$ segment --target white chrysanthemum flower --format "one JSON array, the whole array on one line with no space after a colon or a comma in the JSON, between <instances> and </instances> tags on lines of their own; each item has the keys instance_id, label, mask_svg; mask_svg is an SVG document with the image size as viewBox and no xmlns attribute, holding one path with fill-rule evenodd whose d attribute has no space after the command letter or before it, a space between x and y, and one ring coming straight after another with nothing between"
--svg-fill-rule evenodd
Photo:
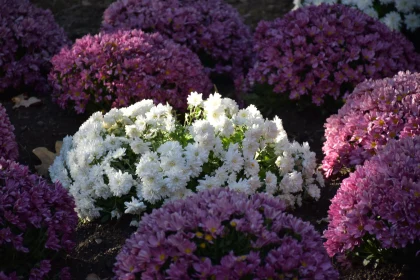
<instances>
[{"instance_id":1,"label":"white chrysanthemum flower","mask_svg":"<svg viewBox=\"0 0 420 280\"><path fill-rule=\"evenodd\" d=\"M238 144L236 143L231 143L225 156L225 163L230 171L238 172L242 169L244 164L244 160L241 153L239 151Z\"/></svg>"},{"instance_id":2,"label":"white chrysanthemum flower","mask_svg":"<svg viewBox=\"0 0 420 280\"><path fill-rule=\"evenodd\" d=\"M289 193L284 193L282 194L277 196L279 199L285 202L287 207L294 207L296 199L296 198L293 194Z\"/></svg>"},{"instance_id":3,"label":"white chrysanthemum flower","mask_svg":"<svg viewBox=\"0 0 420 280\"><path fill-rule=\"evenodd\" d=\"M222 105L225 110L225 112L230 118L239 111L239 107L237 103L232 99L228 98L223 98L222 101Z\"/></svg>"},{"instance_id":4,"label":"white chrysanthemum flower","mask_svg":"<svg viewBox=\"0 0 420 280\"><path fill-rule=\"evenodd\" d=\"M372 7L373 3L372 0L358 0L356 3L356 5L359 9L363 11L364 10L368 8Z\"/></svg>"},{"instance_id":5,"label":"white chrysanthemum flower","mask_svg":"<svg viewBox=\"0 0 420 280\"><path fill-rule=\"evenodd\" d=\"M145 204L134 197L132 197L130 202L124 202L126 209L124 212L124 213L131 214L139 214L146 210L146 206Z\"/></svg>"},{"instance_id":6,"label":"white chrysanthemum flower","mask_svg":"<svg viewBox=\"0 0 420 280\"><path fill-rule=\"evenodd\" d=\"M246 159L245 158L244 167L244 172L246 176L250 177L254 176L258 176L258 173L260 169L259 165L257 160L250 158Z\"/></svg>"},{"instance_id":7,"label":"white chrysanthemum flower","mask_svg":"<svg viewBox=\"0 0 420 280\"><path fill-rule=\"evenodd\" d=\"M302 189L303 181L301 174L301 173L294 171L293 172L286 174L285 175L282 179L280 184L280 188L283 192L284 193L295 193L300 192L304 189Z\"/></svg>"},{"instance_id":8,"label":"white chrysanthemum flower","mask_svg":"<svg viewBox=\"0 0 420 280\"><path fill-rule=\"evenodd\" d=\"M399 13L394 11L392 11L385 15L381 20L384 24L385 24L392 30L400 31L401 20L401 17Z\"/></svg>"},{"instance_id":9,"label":"white chrysanthemum flower","mask_svg":"<svg viewBox=\"0 0 420 280\"><path fill-rule=\"evenodd\" d=\"M416 5L415 0L396 0L395 2L395 6L398 11L404 13L408 13L412 12Z\"/></svg>"},{"instance_id":10,"label":"white chrysanthemum flower","mask_svg":"<svg viewBox=\"0 0 420 280\"><path fill-rule=\"evenodd\" d=\"M248 194L250 193L250 185L248 180L246 179L240 179L239 181L235 182L231 182L228 187L231 190Z\"/></svg>"},{"instance_id":11,"label":"white chrysanthemum flower","mask_svg":"<svg viewBox=\"0 0 420 280\"><path fill-rule=\"evenodd\" d=\"M202 191L206 190L220 187L220 185L217 178L216 178L212 176L205 175L204 179L198 181L197 191Z\"/></svg>"},{"instance_id":12,"label":"white chrysanthemum flower","mask_svg":"<svg viewBox=\"0 0 420 280\"><path fill-rule=\"evenodd\" d=\"M218 131L222 137L230 137L235 131L234 125L232 121L232 120L225 116L222 116L219 121L219 122L214 124L216 131Z\"/></svg>"},{"instance_id":13,"label":"white chrysanthemum flower","mask_svg":"<svg viewBox=\"0 0 420 280\"><path fill-rule=\"evenodd\" d=\"M222 105L222 99L220 94L218 93L213 93L215 94L210 94L210 95L203 103L203 107L205 112L217 111L221 110L223 111L224 109Z\"/></svg>"},{"instance_id":14,"label":"white chrysanthemum flower","mask_svg":"<svg viewBox=\"0 0 420 280\"><path fill-rule=\"evenodd\" d=\"M266 192L270 194L274 194L277 190L278 192L277 180L277 176L271 172L269 171L266 172L265 184L266 188Z\"/></svg>"},{"instance_id":15,"label":"white chrysanthemum flower","mask_svg":"<svg viewBox=\"0 0 420 280\"><path fill-rule=\"evenodd\" d=\"M384 5L394 3L395 0L380 0L378 1L382 4L386 4Z\"/></svg>"},{"instance_id":16,"label":"white chrysanthemum flower","mask_svg":"<svg viewBox=\"0 0 420 280\"><path fill-rule=\"evenodd\" d=\"M275 162L276 166L279 168L280 174L282 176L292 171L294 167L295 163L294 160L288 151L285 151L282 153L283 154L278 156Z\"/></svg>"},{"instance_id":17,"label":"white chrysanthemum flower","mask_svg":"<svg viewBox=\"0 0 420 280\"><path fill-rule=\"evenodd\" d=\"M134 181L131 174L127 173L128 172L123 172L120 170L112 170L114 171L110 173L108 169L107 175L109 180L109 186L111 191L115 196L119 197L128 193L133 185L134 185Z\"/></svg>"},{"instance_id":18,"label":"white chrysanthemum flower","mask_svg":"<svg viewBox=\"0 0 420 280\"><path fill-rule=\"evenodd\" d=\"M410 31L413 32L417 29L420 28L420 14L416 13L409 13L411 14L406 14L404 17L404 23L406 24L406 28Z\"/></svg>"},{"instance_id":19,"label":"white chrysanthemum flower","mask_svg":"<svg viewBox=\"0 0 420 280\"><path fill-rule=\"evenodd\" d=\"M369 8L363 9L363 12L368 15L372 17L373 18L378 19L379 17L378 13L377 12L374 8L370 7Z\"/></svg>"},{"instance_id":20,"label":"white chrysanthemum flower","mask_svg":"<svg viewBox=\"0 0 420 280\"><path fill-rule=\"evenodd\" d=\"M225 112L223 108L221 107L218 108L213 110L213 109L206 112L207 118L207 119L212 126L217 127L218 125L222 120L225 116Z\"/></svg>"},{"instance_id":21,"label":"white chrysanthemum flower","mask_svg":"<svg viewBox=\"0 0 420 280\"><path fill-rule=\"evenodd\" d=\"M144 117L147 112L154 106L153 100L147 99L141 101L129 106L130 107L121 108L120 110L123 114L124 116L133 118L137 118L138 116L142 116Z\"/></svg>"},{"instance_id":22,"label":"white chrysanthemum flower","mask_svg":"<svg viewBox=\"0 0 420 280\"><path fill-rule=\"evenodd\" d=\"M303 6L302 4L302 0L293 0L293 2L294 6L292 10L295 10Z\"/></svg>"},{"instance_id":23,"label":"white chrysanthemum flower","mask_svg":"<svg viewBox=\"0 0 420 280\"><path fill-rule=\"evenodd\" d=\"M314 184L309 184L311 185L307 186L307 191L310 196L316 200L318 200L320 197L320 190L318 186Z\"/></svg>"},{"instance_id":24,"label":"white chrysanthemum flower","mask_svg":"<svg viewBox=\"0 0 420 280\"><path fill-rule=\"evenodd\" d=\"M256 156L255 155L259 148L259 143L251 139L247 138L245 138L242 142L242 147L243 155L245 159L252 159Z\"/></svg>"},{"instance_id":25,"label":"white chrysanthemum flower","mask_svg":"<svg viewBox=\"0 0 420 280\"><path fill-rule=\"evenodd\" d=\"M317 171L315 172L316 178L316 180L322 188L323 187L325 186L325 181L323 176L321 172Z\"/></svg>"},{"instance_id":26,"label":"white chrysanthemum flower","mask_svg":"<svg viewBox=\"0 0 420 280\"><path fill-rule=\"evenodd\" d=\"M196 107L201 106L203 103L202 94L200 93L195 92L191 92L187 98L187 104L191 106Z\"/></svg>"},{"instance_id":27,"label":"white chrysanthemum flower","mask_svg":"<svg viewBox=\"0 0 420 280\"><path fill-rule=\"evenodd\" d=\"M136 154L143 154L149 151L150 151L150 142L144 142L142 139L138 138L134 138L130 143L130 147L132 151Z\"/></svg>"}]
</instances>

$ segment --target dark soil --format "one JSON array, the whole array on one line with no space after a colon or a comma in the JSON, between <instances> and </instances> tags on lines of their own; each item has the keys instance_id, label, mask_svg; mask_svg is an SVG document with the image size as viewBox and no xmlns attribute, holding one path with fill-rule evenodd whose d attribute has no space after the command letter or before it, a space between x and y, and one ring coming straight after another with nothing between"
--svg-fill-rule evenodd
<instances>
[{"instance_id":1,"label":"dark soil","mask_svg":"<svg viewBox=\"0 0 420 280\"><path fill-rule=\"evenodd\" d=\"M12 109L13 103L9 100L2 101L15 128L15 132L20 151L19 162L29 166L31 170L35 172L34 166L41 163L31 151L37 147L46 147L53 152L55 143L67 135L73 135L89 115L77 115L69 110L62 110L52 102L48 93L40 97L42 101L40 105L32 107ZM134 232L134 228L128 226L129 220L123 219L102 224L98 222L79 224L76 231L76 240L77 246L73 252L60 261L60 265L69 266L74 279L79 280L87 279L92 280L98 280L113 279L112 267L116 256L127 238ZM112 0L31 0L42 8L51 8L58 22L68 33L70 38L74 40L88 33L94 34L98 32L103 12ZM275 113L283 120L283 124L291 140L302 142L307 141L316 153L319 162L322 158L322 147L324 131L323 125L327 116L315 108L307 110L297 110L294 105L278 108ZM291 9L293 0L227 0L234 6L238 8L249 25L254 26L261 19L272 19L282 15ZM307 203L292 214L312 223L321 233L326 228L327 224L318 220L326 217L330 202L339 185L339 180L328 181L318 202ZM406 267L390 264L376 269L361 267L341 272L341 279L416 279ZM28 91L29 96L35 94Z\"/></svg>"}]
</instances>

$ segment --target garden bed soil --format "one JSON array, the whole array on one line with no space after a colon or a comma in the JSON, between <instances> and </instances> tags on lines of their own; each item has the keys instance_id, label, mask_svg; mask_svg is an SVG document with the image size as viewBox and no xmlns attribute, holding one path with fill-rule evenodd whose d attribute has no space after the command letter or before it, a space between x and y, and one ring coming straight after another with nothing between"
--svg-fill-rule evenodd
<instances>
[{"instance_id":1,"label":"garden bed soil","mask_svg":"<svg viewBox=\"0 0 420 280\"><path fill-rule=\"evenodd\" d=\"M51 101L49 92L38 95L42 102L36 106L24 107L13 109L13 102L9 99L1 101L5 107L14 126L20 153L19 162L29 166L33 172L40 161L31 151L37 147L45 147L54 152L55 142L61 140L67 135L73 135L89 115L77 115L70 110L63 110ZM77 245L74 251L59 261L59 265L69 266L74 280L98 280L113 279L112 269L116 256L127 238L134 232L134 228L129 226L129 219L123 219L102 224L96 221L78 225L75 236ZM42 7L52 9L59 24L65 28L72 40L76 39L88 33L94 34L98 31L103 11L111 1L107 0L67 0L38 0L32 1ZM327 116L315 108L302 111L298 110L292 105L277 109L275 113L283 120L283 125L291 140L295 140L301 143L305 141L309 142L312 150L316 152L318 160L322 160L322 147L324 131L323 125ZM238 8L245 17L248 24L254 26L259 19L271 19L282 15L291 9L293 1L260 1L231 0L227 1ZM308 202L298 209L293 214L313 224L321 233L326 228L327 224L319 221L327 216L330 200L334 195L339 185L339 180L329 180L322 192L321 199L317 202ZM359 267L346 271L341 271L341 279L416 279L414 275L420 275L420 271L410 270L406 267L393 264L374 269L367 267ZM35 94L28 91L29 96Z\"/></svg>"}]
</instances>

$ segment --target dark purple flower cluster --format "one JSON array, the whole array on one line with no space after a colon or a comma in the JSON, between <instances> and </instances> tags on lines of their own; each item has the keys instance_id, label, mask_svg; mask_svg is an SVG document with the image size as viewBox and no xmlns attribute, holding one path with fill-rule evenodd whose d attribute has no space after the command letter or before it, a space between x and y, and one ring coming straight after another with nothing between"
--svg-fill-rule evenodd
<instances>
[{"instance_id":1,"label":"dark purple flower cluster","mask_svg":"<svg viewBox=\"0 0 420 280\"><path fill-rule=\"evenodd\" d=\"M11 124L5 109L0 102L0 158L3 158L12 160L16 160L18 157L18 146L16 142L14 132L13 134L14 128L12 124Z\"/></svg>"},{"instance_id":2,"label":"dark purple flower cluster","mask_svg":"<svg viewBox=\"0 0 420 280\"><path fill-rule=\"evenodd\" d=\"M21 89L25 87L33 87L36 91L41 92L45 91L48 86L46 77L51 67L50 60L53 55L59 52L60 48L69 42L62 28L56 23L52 14L49 10L44 10L33 5L27 0L0 0L0 93L7 89Z\"/></svg>"},{"instance_id":3,"label":"dark purple flower cluster","mask_svg":"<svg viewBox=\"0 0 420 280\"><path fill-rule=\"evenodd\" d=\"M309 6L290 12L283 17L272 22L261 21L256 29L254 50L257 54L256 62L248 74L247 85L264 84L272 85L274 93L283 94L289 94L289 99L298 99L302 96L309 95L313 103L319 105L323 103L326 96L331 96L336 99L350 92L358 83L362 82L367 78L377 79L391 76L400 71L420 69L420 55L416 53L412 44L403 35L391 31L384 24L356 9L341 5L332 5L322 4L318 6Z\"/></svg>"},{"instance_id":4,"label":"dark purple flower cluster","mask_svg":"<svg viewBox=\"0 0 420 280\"><path fill-rule=\"evenodd\" d=\"M50 74L49 78L55 92L54 98L59 105L64 108L71 101L78 113L83 113L88 105L92 105L94 109L110 109L110 107L123 107L144 99L152 99L157 103L164 103L168 102L176 109L187 109L186 97L193 91L209 94L212 87L210 80L197 56L187 48L166 39L157 33L147 34L137 30L121 31L110 34L101 33L94 36L88 35L76 41L72 48L63 48L60 53L52 58L53 69Z\"/></svg>"},{"instance_id":5,"label":"dark purple flower cluster","mask_svg":"<svg viewBox=\"0 0 420 280\"><path fill-rule=\"evenodd\" d=\"M393 77L377 80L368 80L358 85L353 93L349 95L344 106L337 113L328 118L325 127L325 141L322 149L325 155L323 162L323 168L327 177L338 172L343 168L353 168L371 157L391 139L396 139L420 135L420 73L400 72Z\"/></svg>"},{"instance_id":6,"label":"dark purple flower cluster","mask_svg":"<svg viewBox=\"0 0 420 280\"><path fill-rule=\"evenodd\" d=\"M74 210L75 206L74 200L60 184L49 184L39 176L30 174L28 168L11 161L0 159L0 279L23 279L18 277L25 279L44 279L49 273L51 269L51 256L58 252L65 251L70 251L73 247L72 235L78 223L78 219ZM62 274L62 280L68 273L64 270Z\"/></svg>"},{"instance_id":7,"label":"dark purple flower cluster","mask_svg":"<svg viewBox=\"0 0 420 280\"><path fill-rule=\"evenodd\" d=\"M117 258L114 270L118 279L253 279L290 279L294 278L317 279L338 279L338 274L334 269L322 245L321 237L310 224L285 213L285 203L264 194L255 194L250 198L245 194L220 188L199 193L185 200L174 201L147 215L143 216L138 229L127 241Z\"/></svg>"},{"instance_id":8,"label":"dark purple flower cluster","mask_svg":"<svg viewBox=\"0 0 420 280\"><path fill-rule=\"evenodd\" d=\"M252 36L250 30L243 22L239 14L233 7L221 0L120 0L110 5L104 14L103 30L108 32L123 29L140 29L146 32L152 32L156 31L178 43L185 45L198 54L205 67L217 73L229 73L233 79L243 76L251 64L252 50Z\"/></svg>"},{"instance_id":9,"label":"dark purple flower cluster","mask_svg":"<svg viewBox=\"0 0 420 280\"><path fill-rule=\"evenodd\" d=\"M329 211L329 218L330 222L328 228L323 234L328 239L324 244L330 256L343 256L349 252L358 252L364 245L364 237L371 236L380 244L381 248L403 248L415 241L420 240L420 136L398 140L392 140L375 156L365 162L363 166L358 166L355 172L343 181L336 195L333 199Z\"/></svg>"}]
</instances>

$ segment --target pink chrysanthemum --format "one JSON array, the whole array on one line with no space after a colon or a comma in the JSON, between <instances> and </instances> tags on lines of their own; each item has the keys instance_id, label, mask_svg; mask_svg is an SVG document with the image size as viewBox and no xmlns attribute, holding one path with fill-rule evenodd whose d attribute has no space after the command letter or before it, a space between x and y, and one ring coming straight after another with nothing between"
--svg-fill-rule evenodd
<instances>
[{"instance_id":1,"label":"pink chrysanthemum","mask_svg":"<svg viewBox=\"0 0 420 280\"><path fill-rule=\"evenodd\" d=\"M220 0L120 0L110 5L104 14L103 31L110 32L121 30L140 29L146 32L158 32L164 36L188 47L198 55L207 69L217 73L226 73L235 79L241 78L250 66L252 53L252 36L250 30L243 22L238 12L231 6Z\"/></svg>"},{"instance_id":2,"label":"pink chrysanthemum","mask_svg":"<svg viewBox=\"0 0 420 280\"><path fill-rule=\"evenodd\" d=\"M66 107L70 102L78 113L83 113L88 105L95 109L110 109L110 107L122 107L144 99L152 99L157 103L169 103L176 109L187 109L186 98L190 92L195 91L209 94L212 85L197 56L188 49L162 37L159 33L147 34L138 30L120 31L110 34L101 33L94 36L89 35L77 40L71 49L65 48L57 55L52 58L53 68L49 77L54 89L56 102L62 107Z\"/></svg>"},{"instance_id":3,"label":"pink chrysanthemum","mask_svg":"<svg viewBox=\"0 0 420 280\"><path fill-rule=\"evenodd\" d=\"M55 21L52 13L48 10L44 10L33 5L27 0L0 0L0 93L7 89L21 89L29 87L39 92L43 92L48 88L47 75L51 67L50 59L54 54L58 53L61 47L69 43L68 39L63 30Z\"/></svg>"},{"instance_id":4,"label":"pink chrysanthemum","mask_svg":"<svg viewBox=\"0 0 420 280\"><path fill-rule=\"evenodd\" d=\"M72 235L78 223L78 219L74 210L75 206L74 201L63 187L59 184L49 184L39 176L30 174L28 168L11 161L7 161L1 158L0 163L0 279L45 279L51 272L51 256L61 251L70 251L73 247ZM69 273L64 270L62 274L62 280Z\"/></svg>"},{"instance_id":5,"label":"pink chrysanthemum","mask_svg":"<svg viewBox=\"0 0 420 280\"><path fill-rule=\"evenodd\" d=\"M396 139L420 135L420 73L401 72L393 77L380 80L368 80L358 85L352 94L348 96L345 104L337 113L328 118L325 127L325 139L323 150L324 154L323 167L327 177L338 172L343 168L352 168L368 159L386 144L389 139Z\"/></svg>"},{"instance_id":6,"label":"pink chrysanthemum","mask_svg":"<svg viewBox=\"0 0 420 280\"><path fill-rule=\"evenodd\" d=\"M340 256L341 261L349 253L359 252L361 257L365 257L367 252L380 255L387 252L379 249L402 249L420 240L420 136L398 140L392 140L375 156L365 162L363 166L358 166L355 172L343 181L336 195L333 199L329 211L329 227L324 233L326 239L325 246L330 256ZM374 244L378 244L379 248L375 248Z\"/></svg>"},{"instance_id":7,"label":"pink chrysanthemum","mask_svg":"<svg viewBox=\"0 0 420 280\"><path fill-rule=\"evenodd\" d=\"M13 134L14 128L12 124L11 124L7 115L6 110L0 103L0 158L3 158L13 160L17 160L19 154L18 150L18 146L16 142L14 132Z\"/></svg>"},{"instance_id":8,"label":"pink chrysanthemum","mask_svg":"<svg viewBox=\"0 0 420 280\"><path fill-rule=\"evenodd\" d=\"M290 12L283 17L272 22L261 21L256 29L254 50L257 54L256 62L247 77L248 85L267 84L273 88L274 94L288 94L290 99L297 99L308 94L314 104L321 105L324 101L325 97L329 96L336 99L352 91L357 84L368 78L378 79L391 76L400 71L414 71L420 69L420 55L416 53L412 43L399 33L390 31L384 24L358 10L342 5L330 5L324 4L317 6L309 6Z\"/></svg>"},{"instance_id":9,"label":"pink chrysanthemum","mask_svg":"<svg viewBox=\"0 0 420 280\"><path fill-rule=\"evenodd\" d=\"M142 218L138 231L131 236L118 256L114 269L117 279L214 279L268 279L273 278L338 279L338 274L334 269L323 247L320 236L310 224L283 212L285 206L283 202L264 194L255 194L250 198L245 194L223 189L215 189L197 194L185 200L174 201Z\"/></svg>"}]
</instances>

